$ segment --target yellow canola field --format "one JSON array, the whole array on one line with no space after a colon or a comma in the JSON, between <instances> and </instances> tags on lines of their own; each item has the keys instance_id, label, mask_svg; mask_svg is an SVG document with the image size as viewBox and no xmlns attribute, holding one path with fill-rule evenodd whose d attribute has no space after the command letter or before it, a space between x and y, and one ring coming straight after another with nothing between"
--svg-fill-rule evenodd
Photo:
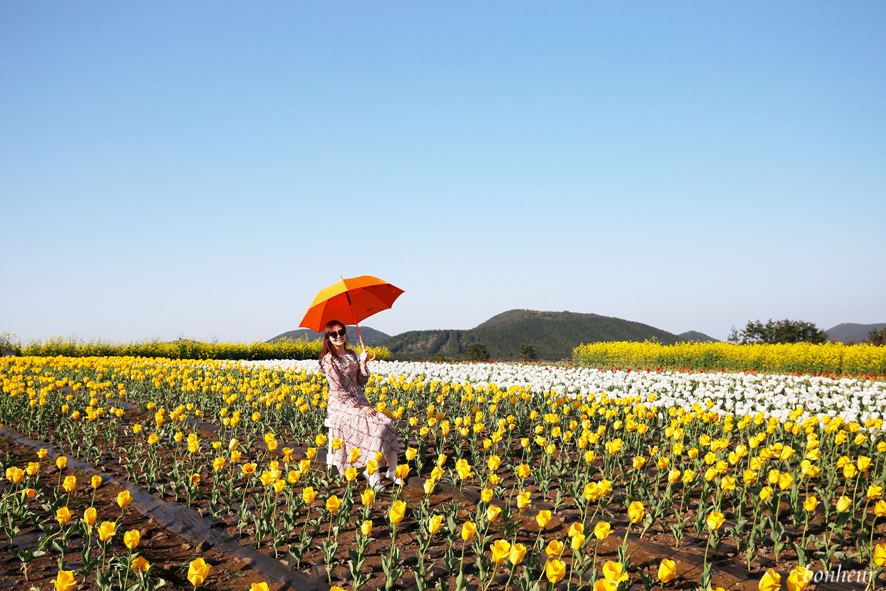
<instances>
[{"instance_id":1,"label":"yellow canola field","mask_svg":"<svg viewBox=\"0 0 886 591\"><path fill-rule=\"evenodd\" d=\"M848 346L840 343L815 344L807 343L783 344L749 344L684 342L673 345L646 342L604 342L580 345L573 350L574 361L595 365L614 365L622 367L666 367L714 370L753 370L769 372L791 372L832 374L879 375L886 374L886 347L865 344Z\"/></svg>"}]
</instances>

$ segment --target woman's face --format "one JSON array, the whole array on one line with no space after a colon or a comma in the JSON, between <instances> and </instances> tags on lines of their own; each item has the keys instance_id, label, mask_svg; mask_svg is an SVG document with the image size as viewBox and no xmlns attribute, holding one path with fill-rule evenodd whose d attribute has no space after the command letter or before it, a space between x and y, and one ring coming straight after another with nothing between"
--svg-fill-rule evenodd
<instances>
[{"instance_id":1,"label":"woman's face","mask_svg":"<svg viewBox=\"0 0 886 591\"><path fill-rule=\"evenodd\" d=\"M328 329L327 336L331 345L335 347L342 347L345 345L347 336L344 326L340 325L333 325Z\"/></svg>"}]
</instances>

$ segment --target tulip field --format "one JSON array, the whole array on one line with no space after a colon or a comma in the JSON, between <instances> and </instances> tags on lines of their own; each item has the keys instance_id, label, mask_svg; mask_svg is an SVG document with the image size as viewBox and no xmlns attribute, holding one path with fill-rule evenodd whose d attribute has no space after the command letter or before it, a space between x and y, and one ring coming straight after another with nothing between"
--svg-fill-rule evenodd
<instances>
[{"instance_id":1,"label":"tulip field","mask_svg":"<svg viewBox=\"0 0 886 591\"><path fill-rule=\"evenodd\" d=\"M325 462L327 448L342 444L324 428L326 383L317 361L233 361L124 357L0 357L1 579L4 588L49 590L260 589L506 589L533 590L882 589L886 584L886 434L886 382L881 375L837 376L791 373L637 370L531 364L370 362L369 402L394 420L401 444L396 484L383 478L384 489L374 492L355 467L339 474ZM361 451L347 450L355 462Z\"/></svg>"}]
</instances>

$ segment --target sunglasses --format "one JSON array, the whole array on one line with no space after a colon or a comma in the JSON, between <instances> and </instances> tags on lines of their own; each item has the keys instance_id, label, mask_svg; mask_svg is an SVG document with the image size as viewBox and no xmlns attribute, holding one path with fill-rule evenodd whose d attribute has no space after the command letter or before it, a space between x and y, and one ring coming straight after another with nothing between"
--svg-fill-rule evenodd
<instances>
[{"instance_id":1,"label":"sunglasses","mask_svg":"<svg viewBox=\"0 0 886 591\"><path fill-rule=\"evenodd\" d=\"M329 338L332 339L336 338L345 337L347 333L346 329L342 329L338 331L332 331L328 333L327 333Z\"/></svg>"}]
</instances>

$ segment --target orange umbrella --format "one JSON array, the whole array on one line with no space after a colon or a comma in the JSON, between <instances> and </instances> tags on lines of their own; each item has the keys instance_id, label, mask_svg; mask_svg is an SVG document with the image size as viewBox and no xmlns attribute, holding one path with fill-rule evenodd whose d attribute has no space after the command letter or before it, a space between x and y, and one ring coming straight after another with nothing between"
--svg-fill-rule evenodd
<instances>
[{"instance_id":1,"label":"orange umbrella","mask_svg":"<svg viewBox=\"0 0 886 591\"><path fill-rule=\"evenodd\" d=\"M365 349L358 323L376 313L389 308L404 291L378 278L369 275L341 280L325 288L318 293L299 326L322 332L329 321L336 320L346 323L350 318L356 326L361 345Z\"/></svg>"}]
</instances>

